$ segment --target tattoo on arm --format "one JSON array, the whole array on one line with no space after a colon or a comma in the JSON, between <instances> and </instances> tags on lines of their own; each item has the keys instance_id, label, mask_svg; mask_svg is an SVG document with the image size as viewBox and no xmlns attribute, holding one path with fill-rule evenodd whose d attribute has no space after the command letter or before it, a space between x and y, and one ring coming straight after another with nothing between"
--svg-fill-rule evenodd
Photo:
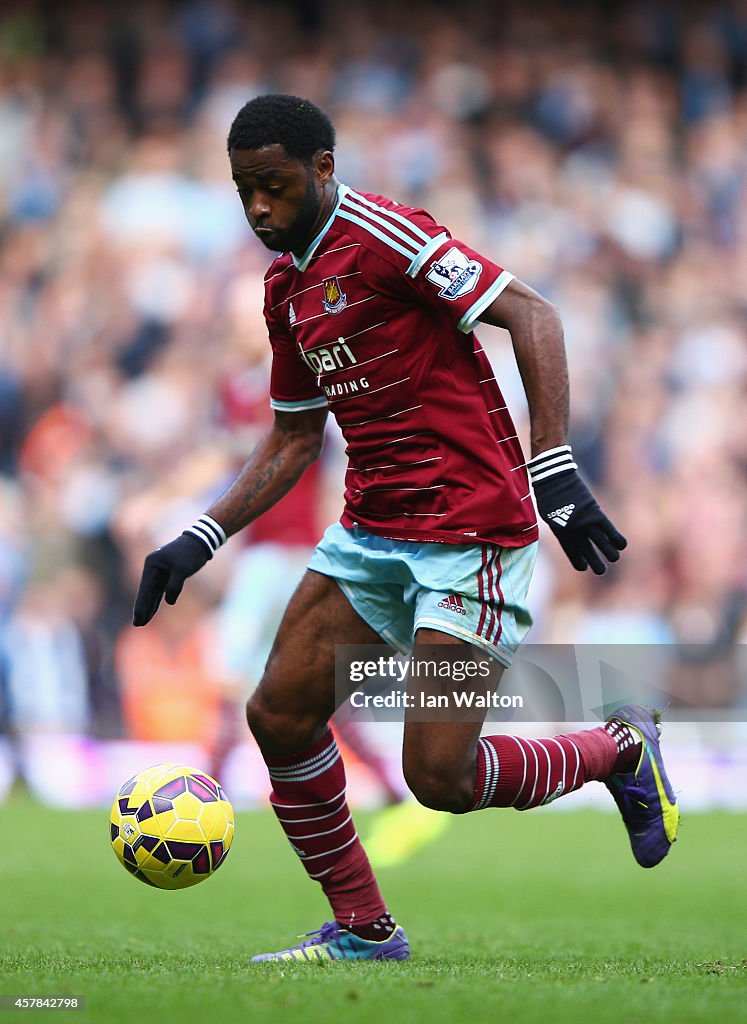
<instances>
[{"instance_id":1,"label":"tattoo on arm","mask_svg":"<svg viewBox=\"0 0 747 1024\"><path fill-rule=\"evenodd\" d=\"M237 477L225 492L207 509L207 514L219 522L229 536L240 530L268 510L290 491L308 466L317 456L320 445L314 443L316 439L305 435L290 435L274 428L258 444Z\"/></svg>"},{"instance_id":2,"label":"tattoo on arm","mask_svg":"<svg viewBox=\"0 0 747 1024\"><path fill-rule=\"evenodd\" d=\"M269 487L277 473L281 468L285 460L282 452L276 453L259 473L251 487L247 491L244 496L244 510L249 511L254 503L261 498L262 493Z\"/></svg>"}]
</instances>

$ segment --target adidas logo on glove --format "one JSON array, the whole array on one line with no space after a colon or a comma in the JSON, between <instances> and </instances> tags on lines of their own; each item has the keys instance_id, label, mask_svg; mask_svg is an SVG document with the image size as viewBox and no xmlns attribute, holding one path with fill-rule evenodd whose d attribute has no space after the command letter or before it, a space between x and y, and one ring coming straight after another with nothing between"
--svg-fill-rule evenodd
<instances>
[{"instance_id":1,"label":"adidas logo on glove","mask_svg":"<svg viewBox=\"0 0 747 1024\"><path fill-rule=\"evenodd\" d=\"M547 518L551 520L561 527L565 527L569 519L575 508L575 504L568 504L548 514Z\"/></svg>"},{"instance_id":2,"label":"adidas logo on glove","mask_svg":"<svg viewBox=\"0 0 747 1024\"><path fill-rule=\"evenodd\" d=\"M565 444L545 451L534 457L526 464L534 492L538 514L546 521L575 569L581 572L589 568L597 575L602 575L606 570L605 560L609 563L618 561L620 552L626 547L627 541L604 514L579 474L570 445ZM572 517L573 529L566 529Z\"/></svg>"}]
</instances>

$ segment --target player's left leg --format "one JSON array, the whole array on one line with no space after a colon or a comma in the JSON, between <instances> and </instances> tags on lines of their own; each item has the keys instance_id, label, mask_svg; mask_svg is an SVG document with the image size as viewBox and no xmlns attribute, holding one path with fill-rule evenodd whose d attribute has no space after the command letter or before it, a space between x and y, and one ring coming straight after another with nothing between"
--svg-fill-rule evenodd
<instances>
[{"instance_id":1,"label":"player's left leg","mask_svg":"<svg viewBox=\"0 0 747 1024\"><path fill-rule=\"evenodd\" d=\"M370 644L380 639L353 608L334 578L310 570L304 575L285 612L261 682L247 705L247 720L266 763L272 784L271 803L282 828L310 878L320 883L335 917L306 940L279 951L255 956L253 960L405 959L410 955L406 936L391 918L357 834L347 801L344 767L328 722L344 695L335 691L335 648L340 643Z\"/></svg>"}]
</instances>

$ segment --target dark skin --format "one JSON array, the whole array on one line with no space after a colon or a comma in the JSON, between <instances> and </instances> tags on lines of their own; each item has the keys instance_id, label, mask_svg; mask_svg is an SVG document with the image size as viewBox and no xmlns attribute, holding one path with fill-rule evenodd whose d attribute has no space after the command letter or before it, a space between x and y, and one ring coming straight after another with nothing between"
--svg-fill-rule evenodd
<instances>
[{"instance_id":1,"label":"dark skin","mask_svg":"<svg viewBox=\"0 0 747 1024\"><path fill-rule=\"evenodd\" d=\"M334 175L334 157L330 151L319 151L308 164L288 156L282 146L273 145L257 150L231 150L229 155L232 173L249 225L261 241L272 251L293 252L300 257L325 224L336 202L338 182Z\"/></svg>"},{"instance_id":2,"label":"dark skin","mask_svg":"<svg viewBox=\"0 0 747 1024\"><path fill-rule=\"evenodd\" d=\"M308 570L285 611L262 681L246 707L249 725L261 749L269 755L289 755L305 749L320 736L344 694L335 695L335 645L381 643L381 639L357 614L333 579ZM282 147L275 145L256 150L231 150L231 169L249 224L266 247L302 256L328 219L334 207L338 187L332 152L319 151L308 164L288 156ZM482 314L481 321L509 330L530 409L532 455L566 443L568 426L568 379L561 321L555 307L528 286L514 279ZM297 413L276 412L273 426L256 448L232 485L207 511L231 535L249 524L286 494L321 451L327 410L311 410ZM474 792L477 741L482 722L450 722L446 711L443 721L419 722L406 714L403 753L404 776L416 797L427 806L459 813L469 808ZM462 648L464 657L479 656L465 641L433 629L418 629L413 656L434 644ZM502 672L496 665L495 683Z\"/></svg>"}]
</instances>

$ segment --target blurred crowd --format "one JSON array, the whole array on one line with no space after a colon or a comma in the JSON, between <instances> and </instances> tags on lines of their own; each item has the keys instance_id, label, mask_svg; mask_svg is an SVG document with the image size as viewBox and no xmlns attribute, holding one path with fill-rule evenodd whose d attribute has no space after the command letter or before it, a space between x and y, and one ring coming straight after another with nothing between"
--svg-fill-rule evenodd
<instances>
[{"instance_id":1,"label":"blurred crowd","mask_svg":"<svg viewBox=\"0 0 747 1024\"><path fill-rule=\"evenodd\" d=\"M143 739L211 739L226 695L253 685L289 583L316 537L339 514L344 459L334 430L322 461L278 519L234 539L185 590L176 611L161 611L146 631L130 627L130 608L145 552L177 535L226 486L267 424L268 347L261 312L262 277L269 257L246 226L229 174L225 142L231 120L244 101L267 90L297 93L318 102L337 123L339 177L354 186L427 208L439 222L557 303L564 320L572 385L572 441L579 462L608 513L631 542L619 566L601 580L573 572L548 534L533 587L535 642L682 644L672 700L721 707L745 702L732 648L746 637L747 560L747 3L585 2L296 2L45 2L5 0L0 16L0 710L5 729L66 731ZM526 408L506 333L480 330L523 436L527 436Z\"/></svg>"}]
</instances>

